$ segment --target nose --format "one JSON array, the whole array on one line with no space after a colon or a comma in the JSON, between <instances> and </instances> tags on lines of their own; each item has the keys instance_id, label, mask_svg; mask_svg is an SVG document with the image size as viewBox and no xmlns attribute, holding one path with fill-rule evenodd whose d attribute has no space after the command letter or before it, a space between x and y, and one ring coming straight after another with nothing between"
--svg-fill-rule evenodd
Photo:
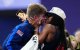
<instances>
[{"instance_id":1,"label":"nose","mask_svg":"<svg viewBox=\"0 0 80 50\"><path fill-rule=\"evenodd\" d=\"M44 17L41 19L45 20L48 18Z\"/></svg>"}]
</instances>

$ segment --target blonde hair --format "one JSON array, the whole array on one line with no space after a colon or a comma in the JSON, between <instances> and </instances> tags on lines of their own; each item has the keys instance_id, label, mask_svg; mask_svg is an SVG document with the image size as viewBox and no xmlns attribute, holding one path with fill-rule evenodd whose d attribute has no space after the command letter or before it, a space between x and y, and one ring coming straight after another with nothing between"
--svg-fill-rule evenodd
<instances>
[{"instance_id":1,"label":"blonde hair","mask_svg":"<svg viewBox=\"0 0 80 50\"><path fill-rule=\"evenodd\" d=\"M47 13L47 11L46 7L40 4L32 4L28 6L27 11L28 17L34 17L35 15L38 16L41 14L44 14L46 11Z\"/></svg>"}]
</instances>

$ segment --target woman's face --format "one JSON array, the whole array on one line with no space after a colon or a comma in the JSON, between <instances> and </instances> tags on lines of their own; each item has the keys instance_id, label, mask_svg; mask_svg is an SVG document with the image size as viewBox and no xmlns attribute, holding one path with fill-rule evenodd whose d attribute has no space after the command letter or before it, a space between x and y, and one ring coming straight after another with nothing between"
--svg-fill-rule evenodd
<instances>
[{"instance_id":1,"label":"woman's face","mask_svg":"<svg viewBox=\"0 0 80 50\"><path fill-rule=\"evenodd\" d=\"M50 23L53 17L49 17L48 19L47 17L46 23Z\"/></svg>"},{"instance_id":2,"label":"woman's face","mask_svg":"<svg viewBox=\"0 0 80 50\"><path fill-rule=\"evenodd\" d=\"M80 31L78 31L77 33L76 31L75 37L78 43L79 41L80 43Z\"/></svg>"},{"instance_id":3,"label":"woman's face","mask_svg":"<svg viewBox=\"0 0 80 50\"><path fill-rule=\"evenodd\" d=\"M36 25L42 25L40 24L45 23L46 19L46 16L45 18L44 14L42 14L38 16L35 16L34 20Z\"/></svg>"},{"instance_id":4,"label":"woman's face","mask_svg":"<svg viewBox=\"0 0 80 50\"><path fill-rule=\"evenodd\" d=\"M75 48L77 47L77 43L76 40L72 40L71 43L74 49Z\"/></svg>"}]
</instances>

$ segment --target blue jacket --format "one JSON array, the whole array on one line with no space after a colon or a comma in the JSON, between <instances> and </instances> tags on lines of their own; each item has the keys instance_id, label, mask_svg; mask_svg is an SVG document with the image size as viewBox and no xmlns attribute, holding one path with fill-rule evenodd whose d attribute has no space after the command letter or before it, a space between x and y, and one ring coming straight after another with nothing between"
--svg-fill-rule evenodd
<instances>
[{"instance_id":1,"label":"blue jacket","mask_svg":"<svg viewBox=\"0 0 80 50\"><path fill-rule=\"evenodd\" d=\"M34 33L34 28L26 19L26 21L16 26L13 30L9 36L6 41L6 46L8 50L19 50L27 43ZM20 32L18 34L17 31L18 31L20 30Z\"/></svg>"}]
</instances>

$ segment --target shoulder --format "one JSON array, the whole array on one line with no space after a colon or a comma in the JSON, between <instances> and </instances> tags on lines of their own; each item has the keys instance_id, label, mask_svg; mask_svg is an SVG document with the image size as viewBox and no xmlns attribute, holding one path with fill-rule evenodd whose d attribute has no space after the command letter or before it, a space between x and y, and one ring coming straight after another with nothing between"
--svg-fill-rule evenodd
<instances>
[{"instance_id":1,"label":"shoulder","mask_svg":"<svg viewBox=\"0 0 80 50\"><path fill-rule=\"evenodd\" d=\"M44 26L44 30L49 31L47 32L51 32L56 31L55 26L51 24L47 24Z\"/></svg>"}]
</instances>

